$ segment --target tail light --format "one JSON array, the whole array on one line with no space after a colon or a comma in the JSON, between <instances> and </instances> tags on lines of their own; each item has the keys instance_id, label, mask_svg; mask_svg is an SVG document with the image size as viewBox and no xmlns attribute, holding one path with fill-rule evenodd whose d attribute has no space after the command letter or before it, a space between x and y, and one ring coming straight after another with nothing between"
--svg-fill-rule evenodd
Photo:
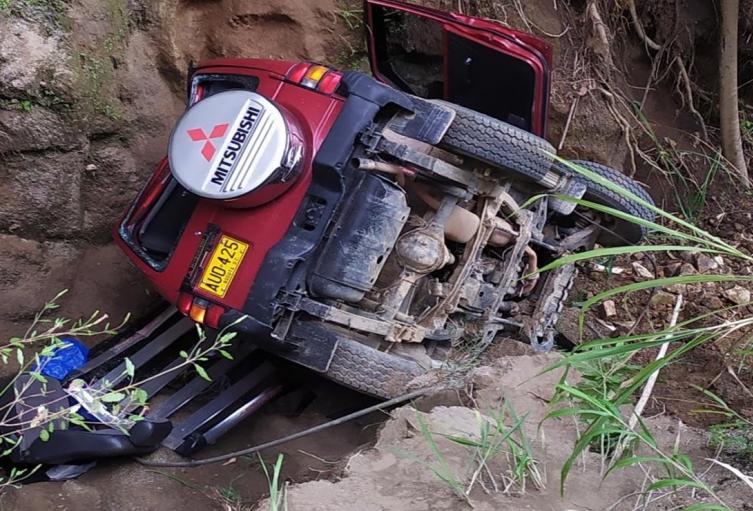
<instances>
[{"instance_id":1,"label":"tail light","mask_svg":"<svg viewBox=\"0 0 753 511\"><path fill-rule=\"evenodd\" d=\"M302 63L294 65L287 74L286 79L291 82L313 90L316 90L325 94L331 94L336 91L342 78L342 74L338 72L321 65L306 63Z\"/></svg>"},{"instance_id":2,"label":"tail light","mask_svg":"<svg viewBox=\"0 0 753 511\"><path fill-rule=\"evenodd\" d=\"M225 308L201 298L195 297L188 293L180 293L177 305L180 312L189 317L198 324L211 328L218 328L221 316L226 312Z\"/></svg>"}]
</instances>

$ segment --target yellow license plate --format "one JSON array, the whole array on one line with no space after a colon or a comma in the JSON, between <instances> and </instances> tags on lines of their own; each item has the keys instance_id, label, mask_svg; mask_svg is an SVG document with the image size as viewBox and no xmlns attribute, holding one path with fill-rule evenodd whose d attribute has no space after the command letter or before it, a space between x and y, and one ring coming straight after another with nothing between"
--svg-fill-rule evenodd
<instances>
[{"instance_id":1,"label":"yellow license plate","mask_svg":"<svg viewBox=\"0 0 753 511\"><path fill-rule=\"evenodd\" d=\"M224 298L248 249L248 244L239 241L228 236L222 235L212 254L211 258L202 275L199 287L202 290L215 295L221 298Z\"/></svg>"}]
</instances>

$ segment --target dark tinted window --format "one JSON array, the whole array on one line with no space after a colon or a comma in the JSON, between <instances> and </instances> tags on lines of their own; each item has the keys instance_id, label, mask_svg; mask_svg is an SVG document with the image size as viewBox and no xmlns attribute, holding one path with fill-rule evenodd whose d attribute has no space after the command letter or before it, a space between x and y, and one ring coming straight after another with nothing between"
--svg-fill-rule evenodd
<instances>
[{"instance_id":1,"label":"dark tinted window","mask_svg":"<svg viewBox=\"0 0 753 511\"><path fill-rule=\"evenodd\" d=\"M529 130L531 129L536 76L533 68L524 61L445 30L441 22L395 9L372 5L372 24L376 67L383 76L405 91L426 98L442 98Z\"/></svg>"},{"instance_id":2,"label":"dark tinted window","mask_svg":"<svg viewBox=\"0 0 753 511\"><path fill-rule=\"evenodd\" d=\"M527 130L531 130L531 121L535 87L535 75L532 67L523 61L452 33L447 33L448 60L448 100L507 122Z\"/></svg>"},{"instance_id":3,"label":"dark tinted window","mask_svg":"<svg viewBox=\"0 0 753 511\"><path fill-rule=\"evenodd\" d=\"M255 91L259 84L259 80L256 76L234 75L211 75L199 75L195 77L192 82L192 86L191 97L194 97L194 90L198 83L204 88L204 98L228 90L244 90Z\"/></svg>"},{"instance_id":4,"label":"dark tinted window","mask_svg":"<svg viewBox=\"0 0 753 511\"><path fill-rule=\"evenodd\" d=\"M139 230L139 240L143 249L156 261L166 260L177 244L187 223L193 212L198 200L197 196L189 192L173 179L158 201L144 220Z\"/></svg>"}]
</instances>

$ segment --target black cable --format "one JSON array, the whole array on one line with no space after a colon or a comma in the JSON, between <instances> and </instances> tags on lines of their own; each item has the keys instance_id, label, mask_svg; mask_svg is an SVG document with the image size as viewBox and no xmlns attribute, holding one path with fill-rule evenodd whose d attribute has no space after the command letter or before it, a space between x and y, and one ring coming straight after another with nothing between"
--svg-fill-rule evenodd
<instances>
[{"instance_id":1,"label":"black cable","mask_svg":"<svg viewBox=\"0 0 753 511\"><path fill-rule=\"evenodd\" d=\"M137 462L145 466L165 468L188 468L222 462L237 457L253 454L265 449L277 446L330 428L369 414L425 395L435 390L435 386L414 391L360 410L339 418L278 439L248 448L208 458L178 462L160 462L150 461L144 458L134 458Z\"/></svg>"}]
</instances>

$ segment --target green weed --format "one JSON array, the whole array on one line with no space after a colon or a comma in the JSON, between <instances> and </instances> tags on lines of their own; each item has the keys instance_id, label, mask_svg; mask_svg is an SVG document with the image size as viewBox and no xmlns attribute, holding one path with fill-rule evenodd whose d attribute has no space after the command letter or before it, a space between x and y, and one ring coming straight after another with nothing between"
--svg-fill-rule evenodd
<instances>
[{"instance_id":1,"label":"green weed","mask_svg":"<svg viewBox=\"0 0 753 511\"><path fill-rule=\"evenodd\" d=\"M700 346L753 327L753 316L708 324L720 311L711 311L658 331L585 342L547 369L565 368L552 403L554 408L547 418L573 417L585 427L579 434L573 449L561 470L560 488L562 492L576 460L587 450L598 449L605 463L604 477L617 470L636 465L657 464L663 469L663 476L653 479L647 491L689 489L700 490L707 495L710 502L696 505L695 509L729 509L720 496L699 476L689 457L679 451L677 442L669 452L661 447L645 423L637 415L627 421L623 408L632 403L635 395L654 375ZM646 221L587 201L576 201L582 206L640 224L662 235L669 244L640 247L640 251L707 252L751 263L753 258L721 239L699 228L689 221L668 213L582 167L564 161L572 170L653 211L662 223ZM706 282L751 281L749 276L725 275L691 275L638 282L606 290L583 302L580 320L581 330L586 311L594 305L612 296L679 283L693 284ZM609 255L631 254L637 247L598 249L565 256L541 269L545 271L567 264ZM665 356L641 367L630 363L636 354L666 345L670 348ZM712 400L712 412L723 414L733 422L745 419L712 394L706 393ZM583 374L580 382L572 386L568 381L570 372ZM719 431L719 439L730 432Z\"/></svg>"},{"instance_id":2,"label":"green weed","mask_svg":"<svg viewBox=\"0 0 753 511\"><path fill-rule=\"evenodd\" d=\"M351 6L344 6L336 11L337 16L345 23L349 30L355 31L356 30L360 30L363 26L363 10L359 8L354 8Z\"/></svg>"},{"instance_id":3,"label":"green weed","mask_svg":"<svg viewBox=\"0 0 753 511\"><path fill-rule=\"evenodd\" d=\"M502 408L486 415L476 410L478 430L474 435L452 435L432 432L422 414L417 413L417 419L422 437L431 452L431 461L426 461L410 453L397 453L425 467L455 495L471 507L470 494L478 484L486 491L492 493L525 493L529 484L538 489L544 489L545 479L534 456L533 447L526 435L523 428L527 416L519 416L507 401ZM436 437L441 437L467 450L468 458L463 477L459 476L450 464L436 441Z\"/></svg>"},{"instance_id":4,"label":"green weed","mask_svg":"<svg viewBox=\"0 0 753 511\"><path fill-rule=\"evenodd\" d=\"M259 459L261 466L269 485L269 511L287 511L287 487L286 483L280 486L280 477L284 458L284 454L278 454L277 458L273 466L271 475L265 462L259 454Z\"/></svg>"},{"instance_id":5,"label":"green weed","mask_svg":"<svg viewBox=\"0 0 753 511\"><path fill-rule=\"evenodd\" d=\"M733 175L726 163L719 150L714 150L705 152L682 150L677 149L672 141L662 141L653 129L649 121L637 103L633 103L634 115L654 147L650 155L647 151L638 150L640 154L645 161L661 172L670 181L675 198L683 216L694 223L701 218L706 207L709 189L720 170L731 176ZM692 175L688 167L684 162L687 158L692 158L708 165L702 180L698 182Z\"/></svg>"},{"instance_id":6,"label":"green weed","mask_svg":"<svg viewBox=\"0 0 753 511\"><path fill-rule=\"evenodd\" d=\"M432 454L433 460L428 462L410 453L402 452L395 453L413 461L426 468L440 481L452 491L452 493L471 507L472 504L466 492L465 486L449 464L446 458L440 449L424 417L419 413L417 413L417 419L422 437L428 446Z\"/></svg>"},{"instance_id":7,"label":"green weed","mask_svg":"<svg viewBox=\"0 0 753 511\"><path fill-rule=\"evenodd\" d=\"M513 488L524 494L529 480L537 490L545 488L545 480L538 468L538 463L534 457L533 448L523 429L527 415L518 416L514 408L506 401L502 409L486 416L477 411L476 413L479 429L477 437L473 438L446 435L449 440L470 450L472 454L472 475L464 493L469 496L475 484L479 481L483 486L485 477L495 492L509 493ZM489 464L501 457L505 458L506 470L498 476ZM501 478L502 486L498 484L497 477Z\"/></svg>"}]
</instances>

